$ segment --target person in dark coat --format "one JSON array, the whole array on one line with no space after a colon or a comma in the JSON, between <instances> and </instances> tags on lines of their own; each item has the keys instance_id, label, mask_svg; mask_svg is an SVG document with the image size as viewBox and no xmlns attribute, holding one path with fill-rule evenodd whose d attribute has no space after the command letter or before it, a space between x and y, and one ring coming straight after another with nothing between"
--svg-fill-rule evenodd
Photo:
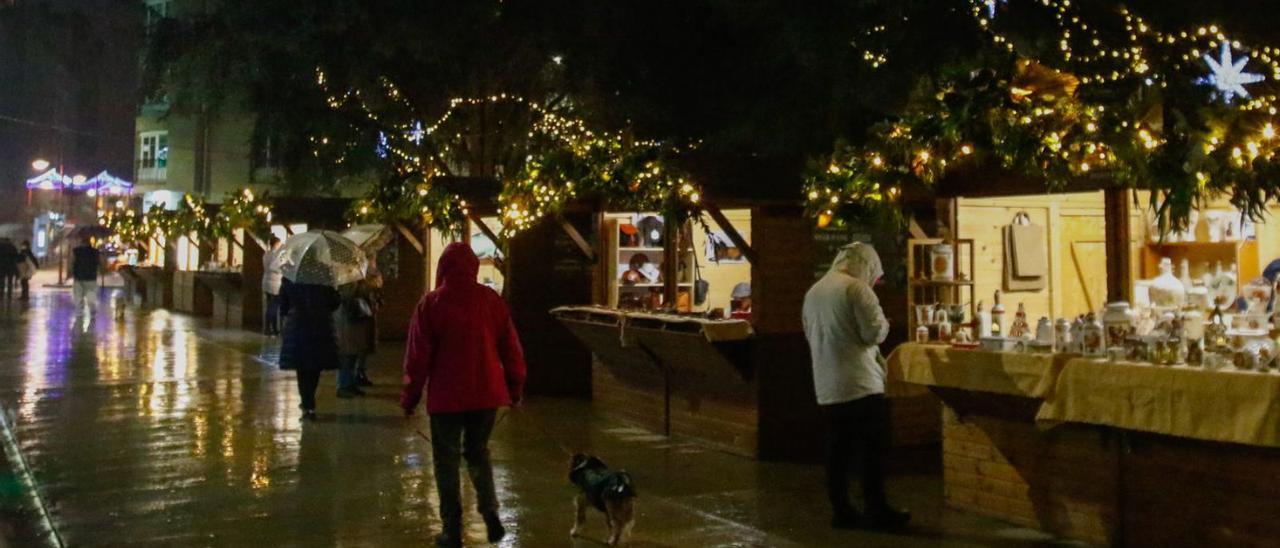
<instances>
[{"instance_id":1,"label":"person in dark coat","mask_svg":"<svg viewBox=\"0 0 1280 548\"><path fill-rule=\"evenodd\" d=\"M25 301L29 299L29 282L39 268L39 262L33 252L29 241L23 241L21 249L19 251L19 281L21 289L20 298Z\"/></svg>"},{"instance_id":2,"label":"person in dark coat","mask_svg":"<svg viewBox=\"0 0 1280 548\"><path fill-rule=\"evenodd\" d=\"M365 395L360 387L367 378L366 368L368 356L374 352L376 347L376 333L375 326L377 301L373 289L364 281L342 286L338 291L342 298L341 304L334 316L337 336L340 366L338 377L337 398L350 398Z\"/></svg>"},{"instance_id":3,"label":"person in dark coat","mask_svg":"<svg viewBox=\"0 0 1280 548\"><path fill-rule=\"evenodd\" d=\"M11 298L17 285L18 273L18 265L20 256L17 248L9 238L0 238L0 294L6 299Z\"/></svg>"},{"instance_id":4,"label":"person in dark coat","mask_svg":"<svg viewBox=\"0 0 1280 548\"><path fill-rule=\"evenodd\" d=\"M327 286L311 284L297 284L285 279L281 285L280 311L284 319L281 350L279 363L282 370L293 370L297 372L297 383L304 420L315 420L315 396L321 374L324 370L334 370L339 368L338 351L333 314L340 306L341 298L337 290Z\"/></svg>"}]
</instances>

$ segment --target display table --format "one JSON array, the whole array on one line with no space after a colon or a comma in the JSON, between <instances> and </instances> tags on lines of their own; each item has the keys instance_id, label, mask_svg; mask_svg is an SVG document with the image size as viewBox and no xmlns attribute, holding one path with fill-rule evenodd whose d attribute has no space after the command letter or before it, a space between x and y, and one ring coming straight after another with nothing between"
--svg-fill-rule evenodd
<instances>
[{"instance_id":1,"label":"display table","mask_svg":"<svg viewBox=\"0 0 1280 548\"><path fill-rule=\"evenodd\" d=\"M951 349L943 346L906 344L889 356L889 377L927 386L943 399L943 461L947 504L1096 544L1138 546L1265 545L1280 537L1280 526L1270 508L1280 489L1280 374L1119 363L1072 356L997 353Z\"/></svg>"},{"instance_id":2,"label":"display table","mask_svg":"<svg viewBox=\"0 0 1280 548\"><path fill-rule=\"evenodd\" d=\"M921 385L952 388L997 394L1034 398L1042 398L1050 393L1061 370L1073 356L1061 354L1036 354L993 352L952 348L946 345L926 344L905 344L898 347L889 357L889 380Z\"/></svg>"},{"instance_id":3,"label":"display table","mask_svg":"<svg viewBox=\"0 0 1280 548\"><path fill-rule=\"evenodd\" d=\"M1280 374L1230 370L1213 371L1183 366L1174 367L1132 363L1117 363L1087 359L1076 359L1068 363L1057 378L1056 397L1047 399L1036 418L1047 423L1065 422L1086 423L1193 439L1280 448Z\"/></svg>"}]
</instances>

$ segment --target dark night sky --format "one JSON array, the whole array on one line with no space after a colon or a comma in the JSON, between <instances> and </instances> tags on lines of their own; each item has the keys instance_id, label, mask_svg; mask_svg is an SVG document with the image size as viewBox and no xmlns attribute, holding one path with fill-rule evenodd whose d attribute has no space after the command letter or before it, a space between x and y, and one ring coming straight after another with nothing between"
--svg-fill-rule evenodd
<instances>
[{"instance_id":1,"label":"dark night sky","mask_svg":"<svg viewBox=\"0 0 1280 548\"><path fill-rule=\"evenodd\" d=\"M56 164L61 160L68 174L83 173L90 176L104 169L127 177L131 175L132 151L142 10L141 2L130 0L0 0L0 222L12 221L19 213L9 196L21 191L22 181L32 174L31 161L40 157Z\"/></svg>"}]
</instances>

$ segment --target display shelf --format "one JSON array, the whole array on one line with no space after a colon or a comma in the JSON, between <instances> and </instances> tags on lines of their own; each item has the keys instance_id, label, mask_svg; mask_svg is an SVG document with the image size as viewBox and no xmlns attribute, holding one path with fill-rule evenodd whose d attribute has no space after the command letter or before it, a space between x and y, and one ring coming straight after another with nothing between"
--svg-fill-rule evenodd
<instances>
[{"instance_id":1,"label":"display shelf","mask_svg":"<svg viewBox=\"0 0 1280 548\"><path fill-rule=\"evenodd\" d=\"M627 269L630 258L639 254L645 254L651 264L657 264L660 268L669 251L668 247L638 246L622 246L618 225L629 222L625 216L613 215L606 218L602 226L606 233L605 241L608 248L605 253L606 257L612 256L616 260L606 260L604 266L606 279L611 280L607 287L608 307L620 307L620 296L624 295L629 299L634 299L638 292L664 288L665 284L657 283L623 284L619 278L622 272ZM681 275L676 286L680 295L690 295L694 286L693 271L696 250L690 247L679 250L677 257L682 266ZM685 225L683 233L689 234L689 226Z\"/></svg>"},{"instance_id":2,"label":"display shelf","mask_svg":"<svg viewBox=\"0 0 1280 548\"><path fill-rule=\"evenodd\" d=\"M909 284L919 286L953 286L962 287L973 286L974 282L971 280L954 280L950 281L922 279L913 279L908 281Z\"/></svg>"},{"instance_id":3,"label":"display shelf","mask_svg":"<svg viewBox=\"0 0 1280 548\"><path fill-rule=\"evenodd\" d=\"M973 239L960 239L946 240L934 238L908 239L907 269L908 281L907 301L908 335L913 336L917 327L915 310L917 305L930 305L939 303L949 305L963 305L967 310L966 322L972 322L976 316L976 305L975 284L971 278L975 271L975 248ZM952 248L952 271L955 276L970 279L936 280L929 279L933 272L928 270L930 263L929 256L932 246L948 242Z\"/></svg>"},{"instance_id":4,"label":"display shelf","mask_svg":"<svg viewBox=\"0 0 1280 548\"><path fill-rule=\"evenodd\" d=\"M1205 272L1206 266L1219 261L1225 265L1232 262L1237 266L1235 271L1238 289L1242 287L1261 273L1261 264L1259 260L1259 248L1257 240L1235 240L1220 242L1197 241L1187 242L1146 242L1142 249L1141 279L1150 279L1160 274L1158 264L1162 258L1168 257L1173 261L1176 275L1180 274L1179 267L1180 260L1187 259L1190 265L1192 278L1197 278Z\"/></svg>"}]
</instances>

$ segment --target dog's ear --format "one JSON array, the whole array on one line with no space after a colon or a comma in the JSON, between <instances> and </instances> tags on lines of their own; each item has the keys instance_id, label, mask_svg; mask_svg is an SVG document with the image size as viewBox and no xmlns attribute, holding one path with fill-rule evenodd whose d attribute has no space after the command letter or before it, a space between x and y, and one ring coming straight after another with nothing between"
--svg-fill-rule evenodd
<instances>
[{"instance_id":1,"label":"dog's ear","mask_svg":"<svg viewBox=\"0 0 1280 548\"><path fill-rule=\"evenodd\" d=\"M589 458L586 455L581 453L576 453L571 457L570 464L570 469L573 470L580 466L584 462Z\"/></svg>"}]
</instances>

